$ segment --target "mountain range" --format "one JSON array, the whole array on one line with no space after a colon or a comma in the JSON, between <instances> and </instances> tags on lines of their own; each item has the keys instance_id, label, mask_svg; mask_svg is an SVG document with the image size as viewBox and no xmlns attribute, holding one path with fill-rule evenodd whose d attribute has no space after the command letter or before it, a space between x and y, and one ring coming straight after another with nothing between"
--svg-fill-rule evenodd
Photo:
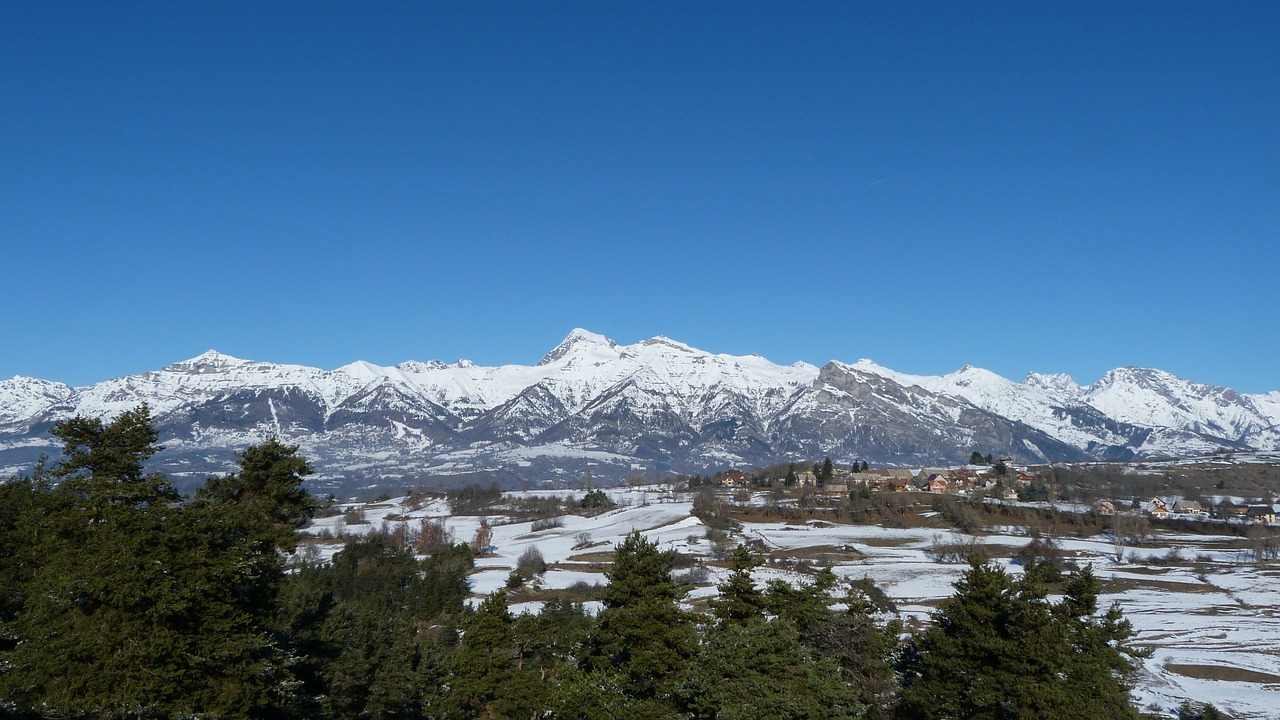
<instances>
[{"instance_id":1,"label":"mountain range","mask_svg":"<svg viewBox=\"0 0 1280 720\"><path fill-rule=\"evenodd\" d=\"M661 336L627 346L577 328L535 365L478 366L464 359L453 363L408 361L388 368L359 361L334 370L243 360L212 351L155 371L80 387L20 376L0 382L0 468L6 475L23 471L41 454L56 455L59 447L47 431L54 422L76 415L107 417L148 402L166 448L154 461L182 487L233 468L235 453L272 435L299 445L317 468L314 486L341 490L401 485L447 486L492 479L507 487L579 482L587 471L604 480L677 471L691 473L829 456L838 462L866 460L875 465L927 465L965 462L974 449L1030 462L1190 457L1221 451L1280 451L1280 391L1254 395L1188 381L1160 370L1129 367L1113 370L1091 385L1081 386L1065 375L1031 374L1018 383L971 365L944 376L907 376L871 362L779 365L760 357L708 353Z\"/></svg>"}]
</instances>

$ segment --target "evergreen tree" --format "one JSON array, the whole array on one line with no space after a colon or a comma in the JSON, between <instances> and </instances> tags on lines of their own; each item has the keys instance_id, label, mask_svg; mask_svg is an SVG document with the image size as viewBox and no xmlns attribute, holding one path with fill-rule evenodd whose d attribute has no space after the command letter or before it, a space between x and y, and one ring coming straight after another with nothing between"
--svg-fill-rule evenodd
<instances>
[{"instance_id":1,"label":"evergreen tree","mask_svg":"<svg viewBox=\"0 0 1280 720\"><path fill-rule=\"evenodd\" d=\"M819 478L824 481L831 480L834 476L834 467L831 459L828 455L824 460L820 469Z\"/></svg>"},{"instance_id":2,"label":"evergreen tree","mask_svg":"<svg viewBox=\"0 0 1280 720\"><path fill-rule=\"evenodd\" d=\"M281 602L281 622L296 653L304 659L295 671L303 685L297 714L306 717L417 717L426 707L440 704L440 688L454 638L448 633L449 617L460 615L468 589L466 578L472 562L469 548L463 544L440 549L429 559L419 562L405 545L389 535L374 534L348 543L327 565L304 567L290 577Z\"/></svg>"},{"instance_id":3,"label":"evergreen tree","mask_svg":"<svg viewBox=\"0 0 1280 720\"><path fill-rule=\"evenodd\" d=\"M740 543L734 550L730 559L730 576L718 586L719 598L711 603L714 613L721 623L744 623L750 618L763 616L765 601L764 595L756 587L751 575L752 570L762 564L763 560Z\"/></svg>"},{"instance_id":4,"label":"evergreen tree","mask_svg":"<svg viewBox=\"0 0 1280 720\"><path fill-rule=\"evenodd\" d=\"M1057 605L1047 602L1043 588L1034 582L1014 582L998 567L975 562L956 585L956 595L943 602L931 626L911 642L902 664L903 678L899 715L904 718L938 719L995 718L1038 718L1046 720L1136 718L1137 714L1129 702L1129 661L1123 643L1131 631L1115 606L1101 618L1092 616L1096 608L1096 580L1086 571L1075 574L1066 586L1066 598Z\"/></svg>"},{"instance_id":5,"label":"evergreen tree","mask_svg":"<svg viewBox=\"0 0 1280 720\"><path fill-rule=\"evenodd\" d=\"M2 659L6 672L0 675L0 694L49 715L121 717L205 714L233 718L269 714L291 700L291 660L279 645L267 622L280 572L277 548L244 530L264 523L238 511L215 513L206 508L176 505L177 494L162 476L144 474L143 463L159 449L146 405L108 422L78 417L56 424L50 432L64 441L64 458L52 471L63 482L47 495L46 512L31 515L26 530L41 561L27 579L27 593L9 625L15 643Z\"/></svg>"},{"instance_id":6,"label":"evergreen tree","mask_svg":"<svg viewBox=\"0 0 1280 720\"><path fill-rule=\"evenodd\" d=\"M806 585L795 586L782 580L769 581L765 604L769 612L792 623L798 631L801 645L813 658L829 660L837 666L839 677L855 692L860 704L866 706L868 718L887 718L895 689L892 662L896 653L900 622L882 624L875 619L874 614L892 609L887 599L868 579L849 584L842 599L846 609L839 614L831 609L831 593L840 583L830 568L824 568Z\"/></svg>"},{"instance_id":7,"label":"evergreen tree","mask_svg":"<svg viewBox=\"0 0 1280 720\"><path fill-rule=\"evenodd\" d=\"M612 568L605 574L609 581L602 593L604 609L600 612L587 663L588 669L616 675L617 686L632 700L650 703L643 711L644 715L658 717L664 714L674 686L696 648L696 637L691 617L678 606L685 590L671 577L674 551L662 551L634 530L616 547Z\"/></svg>"},{"instance_id":8,"label":"evergreen tree","mask_svg":"<svg viewBox=\"0 0 1280 720\"><path fill-rule=\"evenodd\" d=\"M783 618L770 621L758 615L740 623L723 624L711 630L689 670L687 678L681 687L683 706L696 720L838 720L862 718L863 710L852 690L841 682L837 668L829 661L816 659L805 653L794 626Z\"/></svg>"},{"instance_id":9,"label":"evergreen tree","mask_svg":"<svg viewBox=\"0 0 1280 720\"><path fill-rule=\"evenodd\" d=\"M501 590L486 597L475 612L464 619L462 642L450 661L449 691L440 706L446 718L503 718L538 717L547 706L546 689L532 670L516 664L517 655L513 630L514 623Z\"/></svg>"}]
</instances>

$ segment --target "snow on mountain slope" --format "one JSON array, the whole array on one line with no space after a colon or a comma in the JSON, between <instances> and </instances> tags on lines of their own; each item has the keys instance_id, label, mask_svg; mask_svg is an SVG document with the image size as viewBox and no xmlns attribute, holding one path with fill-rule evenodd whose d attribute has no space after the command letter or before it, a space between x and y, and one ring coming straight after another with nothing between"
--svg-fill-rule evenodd
<instances>
[{"instance_id":1,"label":"snow on mountain slope","mask_svg":"<svg viewBox=\"0 0 1280 720\"><path fill-rule=\"evenodd\" d=\"M1078 400L1079 388L1069 376L1031 373L1023 383L1016 383L985 369L968 366L942 376L907 375L886 369L868 360L862 360L851 367L861 371L876 374L906 386L914 385L939 395L961 398L984 410L1027 425L1070 445L1083 449L1126 444L1127 436Z\"/></svg>"},{"instance_id":2,"label":"snow on mountain slope","mask_svg":"<svg viewBox=\"0 0 1280 720\"><path fill-rule=\"evenodd\" d=\"M77 390L71 406L59 415L82 414L100 416L116 414L146 401L157 416L196 402L207 401L224 394L249 390L294 390L316 398L326 408L335 406L363 385L360 379L341 371L330 372L305 366L242 360L211 350L195 358L172 364L160 370L110 380Z\"/></svg>"},{"instance_id":3,"label":"snow on mountain slope","mask_svg":"<svg viewBox=\"0 0 1280 720\"><path fill-rule=\"evenodd\" d=\"M21 376L16 376L8 380L0 381L0 428L18 426L49 407L66 401L73 396L75 391L65 384Z\"/></svg>"},{"instance_id":4,"label":"snow on mountain slope","mask_svg":"<svg viewBox=\"0 0 1280 720\"><path fill-rule=\"evenodd\" d=\"M478 366L472 362L407 361L388 368L359 360L334 370L243 360L212 351L158 370L79 388L23 377L0 382L0 453L14 462L25 459L49 422L79 414L107 417L147 401L163 430L169 458L194 476L207 467L224 468L236 451L271 434L299 444L333 472L400 473L462 472L562 473L575 462L604 456L624 467L658 465L700 472L714 465L768 463L784 458L843 454L843 458L906 463L967 456L973 450L1008 452L1028 460L1179 456L1228 449L1280 450L1280 391L1255 396L1193 383L1160 371L1124 367L1083 388L1068 376L1032 373L1020 384L971 365L940 377L902 374L865 359L852 363L778 365L762 357L712 354L662 336L625 346L596 333L576 328L535 365ZM520 449L554 448L529 455Z\"/></svg>"},{"instance_id":5,"label":"snow on mountain slope","mask_svg":"<svg viewBox=\"0 0 1280 720\"><path fill-rule=\"evenodd\" d=\"M1150 427L1177 429L1200 435L1236 441L1262 432L1275 425L1275 419L1260 411L1254 399L1227 388L1194 383L1160 370L1129 367L1109 371L1096 383L1085 389L1083 397L1087 403L1120 422Z\"/></svg>"}]
</instances>

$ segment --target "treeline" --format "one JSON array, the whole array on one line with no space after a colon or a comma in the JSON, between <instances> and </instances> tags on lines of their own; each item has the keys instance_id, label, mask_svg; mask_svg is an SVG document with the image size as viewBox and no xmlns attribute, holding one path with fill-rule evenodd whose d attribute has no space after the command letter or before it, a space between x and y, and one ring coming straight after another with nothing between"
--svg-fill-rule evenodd
<instances>
[{"instance_id":1,"label":"treeline","mask_svg":"<svg viewBox=\"0 0 1280 720\"><path fill-rule=\"evenodd\" d=\"M597 615L566 599L550 600L539 614L512 615L501 590L469 609L465 602L473 559L468 544L440 543L425 560L393 533L351 541L328 562L287 571L283 561L316 505L300 485L311 469L295 448L272 440L244 451L238 472L209 480L191 499L181 500L163 477L142 472L158 440L145 405L108 423L76 417L52 428L65 447L61 462L0 486L0 712L19 718L470 718L620 719L1137 718L1129 698L1129 627L1115 608L1098 612L1098 581L1085 569L1054 585L1055 602L1034 573L1015 580L996 567L975 562L930 624L905 642L881 592L868 582L843 583L828 569L798 587L776 579L759 585L752 575L761 558L739 546L708 614L692 613L681 605L687 589L671 575L676 556L633 533L617 546Z\"/></svg>"}]
</instances>

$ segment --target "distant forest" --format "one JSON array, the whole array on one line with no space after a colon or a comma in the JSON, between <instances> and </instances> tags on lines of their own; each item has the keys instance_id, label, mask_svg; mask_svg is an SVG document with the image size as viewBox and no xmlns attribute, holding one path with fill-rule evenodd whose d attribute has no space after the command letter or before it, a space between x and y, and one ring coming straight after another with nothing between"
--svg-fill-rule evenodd
<instances>
[{"instance_id":1,"label":"distant forest","mask_svg":"<svg viewBox=\"0 0 1280 720\"><path fill-rule=\"evenodd\" d=\"M425 549L389 532L349 541L331 562L284 566L317 502L300 486L311 468L295 447L272 440L245 450L235 473L210 479L190 498L181 498L164 476L144 473L144 462L159 449L150 413L144 405L108 421L78 417L58 423L51 432L65 445L61 461L0 485L0 713L19 718L367 718L760 719L1017 718L1052 720L1139 718L1130 698L1130 626L1117 607L1098 608L1099 581L1087 570L1065 572L1048 560L1033 560L1017 579L976 559L929 623L908 636L889 612L886 597L868 581L842 582L827 568L802 585L752 579L760 558L741 546L728 559L729 572L707 614L684 610L685 587L672 574L675 557L634 532L616 547L596 615L571 600L550 600L539 614L512 615L502 590L471 607L466 602L475 548L447 541ZM1187 706L1184 717L1219 717L1214 709Z\"/></svg>"}]
</instances>

